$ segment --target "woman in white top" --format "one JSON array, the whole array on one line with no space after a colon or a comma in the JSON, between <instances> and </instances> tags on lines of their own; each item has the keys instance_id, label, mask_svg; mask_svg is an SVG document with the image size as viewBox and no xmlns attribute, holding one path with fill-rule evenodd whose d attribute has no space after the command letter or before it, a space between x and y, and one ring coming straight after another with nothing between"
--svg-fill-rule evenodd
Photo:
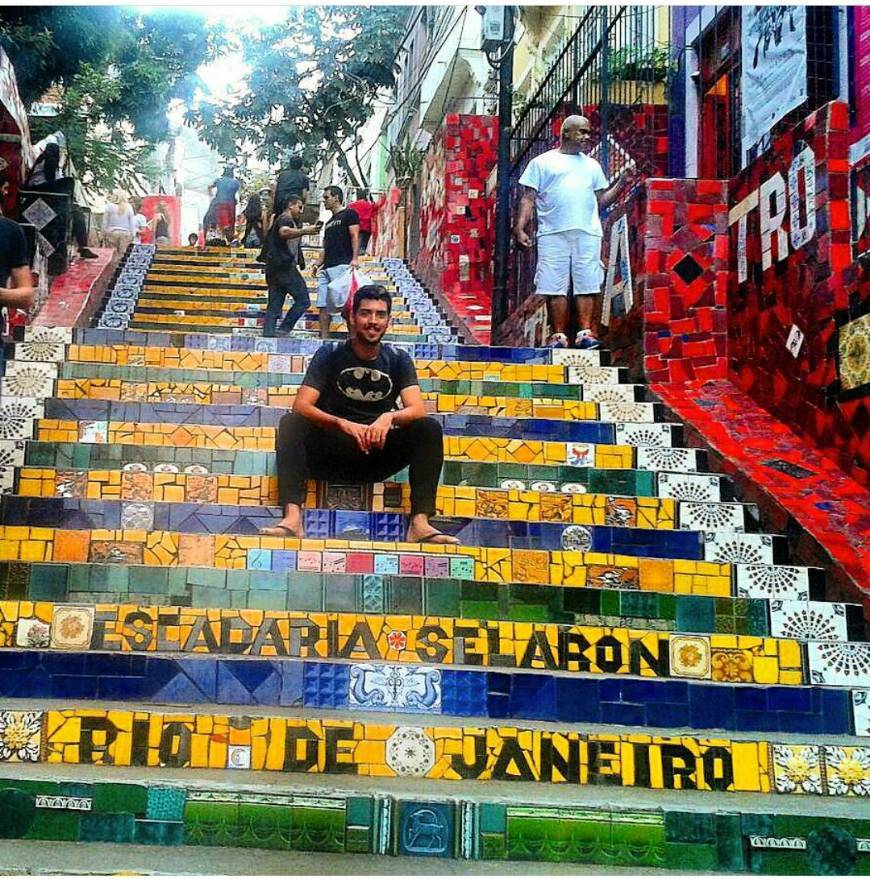
<instances>
[{"instance_id":1,"label":"woman in white top","mask_svg":"<svg viewBox=\"0 0 870 879\"><path fill-rule=\"evenodd\" d=\"M106 205L103 217L103 236L104 246L112 247L118 256L122 256L135 237L136 231L135 215L125 193L117 189L112 196L112 200Z\"/></svg>"}]
</instances>

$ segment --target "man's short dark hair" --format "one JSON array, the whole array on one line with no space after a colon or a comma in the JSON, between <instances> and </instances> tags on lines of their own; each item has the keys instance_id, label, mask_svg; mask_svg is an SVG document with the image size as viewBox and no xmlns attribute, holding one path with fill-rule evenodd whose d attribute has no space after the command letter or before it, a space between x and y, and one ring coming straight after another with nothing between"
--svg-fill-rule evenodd
<instances>
[{"instance_id":1,"label":"man's short dark hair","mask_svg":"<svg viewBox=\"0 0 870 879\"><path fill-rule=\"evenodd\" d=\"M352 314L357 314L363 300L375 300L385 302L388 314L391 314L392 304L392 296L382 285L374 284L361 286L354 294L352 305Z\"/></svg>"},{"instance_id":2,"label":"man's short dark hair","mask_svg":"<svg viewBox=\"0 0 870 879\"><path fill-rule=\"evenodd\" d=\"M344 202L344 195L343 191L339 186L333 185L329 185L324 188L324 192L336 198L343 204Z\"/></svg>"},{"instance_id":3,"label":"man's short dark hair","mask_svg":"<svg viewBox=\"0 0 870 879\"><path fill-rule=\"evenodd\" d=\"M301 170L303 163L301 156L294 156L289 159L288 166L290 169L297 170Z\"/></svg>"},{"instance_id":4,"label":"man's short dark hair","mask_svg":"<svg viewBox=\"0 0 870 879\"><path fill-rule=\"evenodd\" d=\"M198 241L198 233L192 232L188 234L188 242L194 241Z\"/></svg>"},{"instance_id":5,"label":"man's short dark hair","mask_svg":"<svg viewBox=\"0 0 870 879\"><path fill-rule=\"evenodd\" d=\"M285 202L284 206L285 210L291 203L300 203L304 205L304 200L300 194L296 193L292 193L285 198Z\"/></svg>"}]
</instances>

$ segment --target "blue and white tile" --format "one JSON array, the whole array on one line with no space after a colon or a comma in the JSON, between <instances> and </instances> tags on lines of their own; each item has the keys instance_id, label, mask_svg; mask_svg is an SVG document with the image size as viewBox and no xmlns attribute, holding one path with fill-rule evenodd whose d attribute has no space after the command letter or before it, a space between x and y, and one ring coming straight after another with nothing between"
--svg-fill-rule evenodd
<instances>
[{"instance_id":1,"label":"blue and white tile","mask_svg":"<svg viewBox=\"0 0 870 879\"><path fill-rule=\"evenodd\" d=\"M442 694L440 670L429 666L412 666L361 664L353 664L350 670L348 689L348 706L373 710L411 712L431 712L440 713Z\"/></svg>"},{"instance_id":2,"label":"blue and white tile","mask_svg":"<svg viewBox=\"0 0 870 879\"><path fill-rule=\"evenodd\" d=\"M801 601L777 599L769 602L770 632L773 637L787 638L802 641L848 641L848 631L845 604L834 602Z\"/></svg>"}]
</instances>

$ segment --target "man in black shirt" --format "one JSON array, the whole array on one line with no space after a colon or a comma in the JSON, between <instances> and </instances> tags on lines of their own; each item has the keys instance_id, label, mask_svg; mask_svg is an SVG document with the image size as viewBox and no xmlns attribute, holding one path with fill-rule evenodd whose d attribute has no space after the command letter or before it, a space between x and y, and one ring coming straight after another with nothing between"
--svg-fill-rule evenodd
<instances>
[{"instance_id":1,"label":"man in black shirt","mask_svg":"<svg viewBox=\"0 0 870 879\"><path fill-rule=\"evenodd\" d=\"M288 168L280 171L272 187L273 209L276 215L281 213L285 207L290 195L296 195L301 197L304 205L307 200L308 192L310 188L310 180L302 170L302 158L294 155L288 162Z\"/></svg>"},{"instance_id":2,"label":"man in black shirt","mask_svg":"<svg viewBox=\"0 0 870 879\"><path fill-rule=\"evenodd\" d=\"M331 319L327 307L327 289L330 282L340 277L359 265L360 225L359 215L354 211L343 207L344 197L342 189L337 186L328 186L324 189L323 204L334 215L326 222L323 243L323 256L320 264L314 266L313 270L318 282L318 298L320 334L322 339L328 339Z\"/></svg>"},{"instance_id":3,"label":"man in black shirt","mask_svg":"<svg viewBox=\"0 0 870 879\"><path fill-rule=\"evenodd\" d=\"M366 285L354 293L351 318L353 337L340 346L322 346L312 359L295 399L293 410L280 420L276 444L279 498L284 514L280 524L260 530L261 534L282 537L304 537L301 508L306 494L306 479L379 482L408 465L411 494L411 514L407 535L408 542L455 544L458 540L435 529L428 520L435 512L436 491L443 461L443 439L440 423L427 416L413 361L406 352L381 342L389 323L392 302L390 294L380 285ZM396 400L401 398L402 408L396 411Z\"/></svg>"},{"instance_id":4,"label":"man in black shirt","mask_svg":"<svg viewBox=\"0 0 870 879\"><path fill-rule=\"evenodd\" d=\"M0 309L13 308L27 310L32 306L35 297L24 232L17 223L3 216L3 206L8 198L10 185L4 174L0 174ZM2 340L0 340L0 374L3 374L4 360ZM5 330L5 310L0 317L0 336Z\"/></svg>"},{"instance_id":5,"label":"man in black shirt","mask_svg":"<svg viewBox=\"0 0 870 879\"><path fill-rule=\"evenodd\" d=\"M286 208L277 218L267 233L263 253L266 263L266 278L269 290L267 309L264 324L263 336L288 335L310 304L306 281L298 271L306 266L301 247L302 236L319 234L321 224L302 226L300 222L304 205L301 196L293 195L288 198ZM276 326L288 292L295 302L276 331Z\"/></svg>"}]
</instances>

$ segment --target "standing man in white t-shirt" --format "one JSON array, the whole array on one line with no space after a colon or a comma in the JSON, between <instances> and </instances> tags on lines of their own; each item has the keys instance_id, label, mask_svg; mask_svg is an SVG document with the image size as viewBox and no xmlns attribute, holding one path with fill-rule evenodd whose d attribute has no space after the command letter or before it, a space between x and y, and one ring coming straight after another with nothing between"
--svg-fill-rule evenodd
<instances>
[{"instance_id":1,"label":"standing man in white t-shirt","mask_svg":"<svg viewBox=\"0 0 870 879\"><path fill-rule=\"evenodd\" d=\"M591 129L589 119L574 114L565 119L560 130L560 146L531 160L518 181L524 188L513 233L520 247L529 248L533 242L525 231L536 209L538 223L537 238L538 250L535 280L536 293L547 298L548 314L551 331L547 344L551 347L567 347L570 316L568 297L569 282L573 281L573 297L577 329L574 346L584 349L599 348L600 343L592 331L595 303L602 282L601 247L603 233L598 209L609 207L616 199L622 187L636 177L636 171L625 169L610 186L599 162L583 153L590 145Z\"/></svg>"}]
</instances>

